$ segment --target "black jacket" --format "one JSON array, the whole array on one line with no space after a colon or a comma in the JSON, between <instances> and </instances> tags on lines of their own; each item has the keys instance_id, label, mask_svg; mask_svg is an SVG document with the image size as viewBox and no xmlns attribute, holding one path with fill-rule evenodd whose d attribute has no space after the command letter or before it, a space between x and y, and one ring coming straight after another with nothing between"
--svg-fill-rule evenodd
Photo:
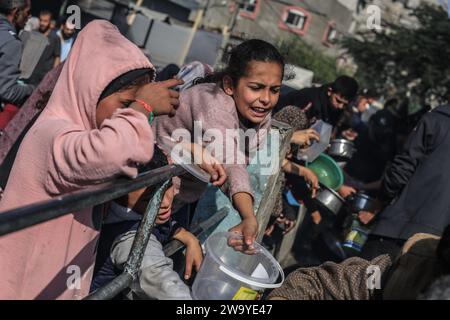
<instances>
[{"instance_id":1,"label":"black jacket","mask_svg":"<svg viewBox=\"0 0 450 320\"><path fill-rule=\"evenodd\" d=\"M314 119L312 118L320 119L334 126L336 125L343 111L335 109L330 103L327 93L329 85L322 85L324 86L291 91L285 95L281 96L275 108L275 112L277 112L287 105L294 105L303 110L310 102L312 105L306 113L308 119Z\"/></svg>"},{"instance_id":2,"label":"black jacket","mask_svg":"<svg viewBox=\"0 0 450 320\"><path fill-rule=\"evenodd\" d=\"M21 73L19 67L22 54L22 44L16 33L14 26L10 24L6 17L0 14L0 102L11 103L18 106L22 105L26 99L30 96L33 90L32 86L23 84L19 82L20 75Z\"/></svg>"},{"instance_id":3,"label":"black jacket","mask_svg":"<svg viewBox=\"0 0 450 320\"><path fill-rule=\"evenodd\" d=\"M439 107L424 115L407 141L403 152L396 156L385 174L381 194L385 201L393 201L378 216L371 234L405 240L414 234L419 232L434 234L440 236L446 226L450 224L450 105Z\"/></svg>"}]
</instances>

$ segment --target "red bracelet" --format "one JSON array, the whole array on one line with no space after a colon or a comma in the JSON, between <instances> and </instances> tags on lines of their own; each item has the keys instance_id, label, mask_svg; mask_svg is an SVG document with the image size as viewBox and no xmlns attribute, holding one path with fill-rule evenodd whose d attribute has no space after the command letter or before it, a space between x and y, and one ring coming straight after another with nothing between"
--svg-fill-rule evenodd
<instances>
[{"instance_id":1,"label":"red bracelet","mask_svg":"<svg viewBox=\"0 0 450 320\"><path fill-rule=\"evenodd\" d=\"M149 123L151 124L154 118L153 108L148 104L144 101L139 99L135 99L135 101L144 107L149 113Z\"/></svg>"}]
</instances>

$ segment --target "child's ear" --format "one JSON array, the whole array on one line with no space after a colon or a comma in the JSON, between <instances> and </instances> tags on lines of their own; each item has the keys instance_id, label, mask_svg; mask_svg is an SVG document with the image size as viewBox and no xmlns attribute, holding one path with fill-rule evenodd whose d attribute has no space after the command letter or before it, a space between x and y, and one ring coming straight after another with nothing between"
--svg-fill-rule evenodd
<instances>
[{"instance_id":1,"label":"child's ear","mask_svg":"<svg viewBox=\"0 0 450 320\"><path fill-rule=\"evenodd\" d=\"M233 87L233 82L230 76L224 76L223 81L223 88L226 94L232 96L234 92Z\"/></svg>"}]
</instances>

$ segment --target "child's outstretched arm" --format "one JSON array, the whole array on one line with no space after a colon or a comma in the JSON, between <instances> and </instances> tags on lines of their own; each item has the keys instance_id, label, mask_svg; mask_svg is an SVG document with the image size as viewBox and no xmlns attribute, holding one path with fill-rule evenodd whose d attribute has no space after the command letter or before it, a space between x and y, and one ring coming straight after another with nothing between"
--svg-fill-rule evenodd
<instances>
[{"instance_id":1,"label":"child's outstretched arm","mask_svg":"<svg viewBox=\"0 0 450 320\"><path fill-rule=\"evenodd\" d=\"M181 230L176 233L173 238L183 243L186 247L186 260L185 273L184 278L187 280L191 278L192 272L192 268L195 267L195 271L199 271L203 258L203 255L201 247L198 239L191 233L182 227Z\"/></svg>"},{"instance_id":2,"label":"child's outstretched arm","mask_svg":"<svg viewBox=\"0 0 450 320\"><path fill-rule=\"evenodd\" d=\"M232 232L236 232L243 235L243 240L239 239L232 239L229 244L234 247L235 250L241 251L245 253L250 254L254 252L253 243L255 240L258 233L258 223L253 211L253 199L251 195L247 193L243 192L239 192L234 194L232 198L233 204L242 217L242 222L236 226L229 230Z\"/></svg>"},{"instance_id":3,"label":"child's outstretched arm","mask_svg":"<svg viewBox=\"0 0 450 320\"><path fill-rule=\"evenodd\" d=\"M282 168L284 172L288 173L295 174L304 178L311 188L312 194L311 192L311 196L313 199L316 195L319 187L319 182L318 178L313 171L305 167L286 159L283 160Z\"/></svg>"}]
</instances>

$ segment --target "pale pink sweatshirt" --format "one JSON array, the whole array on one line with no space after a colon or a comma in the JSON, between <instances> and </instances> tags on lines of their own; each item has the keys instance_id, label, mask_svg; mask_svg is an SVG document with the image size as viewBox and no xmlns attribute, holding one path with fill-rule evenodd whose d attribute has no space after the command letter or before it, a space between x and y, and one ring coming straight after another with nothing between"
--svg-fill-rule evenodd
<instances>
[{"instance_id":1,"label":"pale pink sweatshirt","mask_svg":"<svg viewBox=\"0 0 450 320\"><path fill-rule=\"evenodd\" d=\"M180 105L174 117L162 116L156 118L154 124L157 140L163 137L171 137L179 129L185 129L194 137L194 122L200 122L203 133L211 129L225 137L227 129L240 129L244 131L248 129L239 119L238 112L233 98L225 93L218 85L210 83L196 85L180 94ZM250 158L245 154L245 163L241 164L237 163L237 156L235 156L234 161L230 161L229 152L223 151L218 160L223 164L228 177L227 181L222 188L223 192L231 198L235 193L244 192L253 195L248 173L246 168ZM174 183L179 190L174 200L173 210L175 211L184 204L193 202L199 199L206 188L207 184L188 176L184 176L181 180L176 178ZM245 152L256 151L264 140L271 125L270 113L262 123L252 129L257 133L251 137ZM223 150L232 148L235 154L239 153L236 141L223 138ZM201 144L206 147L210 139L206 139Z\"/></svg>"},{"instance_id":2,"label":"pale pink sweatshirt","mask_svg":"<svg viewBox=\"0 0 450 320\"><path fill-rule=\"evenodd\" d=\"M135 69L153 67L140 49L121 35L115 26L108 22L97 20L87 25L80 33L63 68L47 107L25 137L21 145L4 193L4 197L0 202L0 212L54 198L123 175L133 178L137 175L136 164L149 162L153 154L154 137L145 115L130 109L121 109L116 111L111 119L104 121L99 129L96 124L96 106L101 93L110 82L122 74ZM0 237L0 299L75 299L84 297L89 291L95 257L98 232L93 225L91 208L80 211L4 236ZM77 278L78 274L82 277L78 287Z\"/></svg>"}]
</instances>

